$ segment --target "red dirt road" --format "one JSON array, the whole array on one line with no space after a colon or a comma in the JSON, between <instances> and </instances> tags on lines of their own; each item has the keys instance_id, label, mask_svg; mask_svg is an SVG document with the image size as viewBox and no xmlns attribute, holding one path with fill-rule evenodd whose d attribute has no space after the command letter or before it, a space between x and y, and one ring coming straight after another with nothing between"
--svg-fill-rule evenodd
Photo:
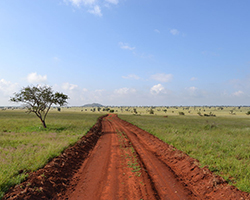
<instances>
[{"instance_id":1,"label":"red dirt road","mask_svg":"<svg viewBox=\"0 0 250 200\"><path fill-rule=\"evenodd\" d=\"M109 115L102 118L100 118L96 126L73 147L66 150L63 154L46 165L45 168L31 175L29 179L20 186L16 186L7 193L4 199L50 199L75 200L79 199L90 200L114 200L118 199L137 200L169 199L173 200L178 199L182 200L189 199L250 199L250 194L240 191L234 187L229 185L220 177L213 174L206 168L198 168L198 161L192 158L148 133L131 124L120 119L115 115Z\"/></svg>"},{"instance_id":2,"label":"red dirt road","mask_svg":"<svg viewBox=\"0 0 250 200\"><path fill-rule=\"evenodd\" d=\"M191 192L186 189L181 183L177 181L168 166L161 162L149 149L145 148L145 144L138 139L135 134L128 129L124 125L115 115L111 115L103 120L103 133L96 145L90 156L84 163L76 176L71 188L67 191L66 196L62 199L87 199L91 200L96 199L175 199L190 199L193 197Z\"/></svg>"},{"instance_id":3,"label":"red dirt road","mask_svg":"<svg viewBox=\"0 0 250 200\"><path fill-rule=\"evenodd\" d=\"M237 196L235 192L216 189L216 187L224 182L221 178L213 175L205 169L199 169L197 172L198 167L194 163L197 161L188 157L180 151L177 151L150 134L120 119L115 115L110 115L102 120L102 134L95 147L78 172L73 179L72 186L67 190L66 194L62 199L87 199L91 200L96 199L151 199L149 200L157 199L172 200L179 199L183 200L188 199L203 199L207 198L222 199L230 199L241 198L242 196ZM169 148L171 152L178 159L171 165L169 161L164 154L169 152ZM191 174L190 177L182 176L186 169ZM199 179L206 179L206 173L210 175L210 181L203 181Z\"/></svg>"}]
</instances>

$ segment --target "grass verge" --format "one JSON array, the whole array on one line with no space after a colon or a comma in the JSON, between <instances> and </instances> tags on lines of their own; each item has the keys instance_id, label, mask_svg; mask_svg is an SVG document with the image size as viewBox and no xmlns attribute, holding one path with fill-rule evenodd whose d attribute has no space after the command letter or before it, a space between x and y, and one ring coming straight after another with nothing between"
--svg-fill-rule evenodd
<instances>
[{"instance_id":1,"label":"grass verge","mask_svg":"<svg viewBox=\"0 0 250 200\"><path fill-rule=\"evenodd\" d=\"M0 200L6 191L12 186L21 183L27 176L28 172L34 171L44 166L49 160L58 155L69 146L72 145L90 129L96 122L100 114L85 114L73 112L52 112L48 114L47 121L48 128L44 129L38 118L32 114L27 114L22 111L0 111Z\"/></svg>"}]
</instances>

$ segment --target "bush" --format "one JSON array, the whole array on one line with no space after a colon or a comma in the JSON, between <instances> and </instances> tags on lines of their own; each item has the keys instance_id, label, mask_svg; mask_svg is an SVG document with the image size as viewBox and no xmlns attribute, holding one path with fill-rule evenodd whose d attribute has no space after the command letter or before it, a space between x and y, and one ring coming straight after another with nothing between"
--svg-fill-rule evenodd
<instances>
[{"instance_id":1,"label":"bush","mask_svg":"<svg viewBox=\"0 0 250 200\"><path fill-rule=\"evenodd\" d=\"M179 115L185 115L185 113L183 112L179 112Z\"/></svg>"},{"instance_id":2,"label":"bush","mask_svg":"<svg viewBox=\"0 0 250 200\"><path fill-rule=\"evenodd\" d=\"M154 112L152 108L151 108L149 112L149 114L154 114Z\"/></svg>"},{"instance_id":3,"label":"bush","mask_svg":"<svg viewBox=\"0 0 250 200\"><path fill-rule=\"evenodd\" d=\"M250 115L250 111L249 110L246 114L246 115Z\"/></svg>"},{"instance_id":4,"label":"bush","mask_svg":"<svg viewBox=\"0 0 250 200\"><path fill-rule=\"evenodd\" d=\"M135 107L133 110L136 115L137 113L137 111Z\"/></svg>"}]
</instances>

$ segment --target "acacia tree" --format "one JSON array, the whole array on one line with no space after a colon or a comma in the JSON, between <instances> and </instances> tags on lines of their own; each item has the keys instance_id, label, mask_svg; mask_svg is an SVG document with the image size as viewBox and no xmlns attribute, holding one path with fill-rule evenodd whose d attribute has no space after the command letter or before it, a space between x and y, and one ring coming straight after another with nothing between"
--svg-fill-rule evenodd
<instances>
[{"instance_id":1,"label":"acacia tree","mask_svg":"<svg viewBox=\"0 0 250 200\"><path fill-rule=\"evenodd\" d=\"M70 98L66 95L62 93L57 92L53 92L51 87L49 86L28 86L21 89L22 90L18 93L14 93L14 97L13 97L9 100L17 103L21 102L27 105L27 113L29 113L34 112L39 119L40 119L42 123L44 128L47 128L45 121L45 120L50 109L52 105L53 104L62 106L67 104L67 99L69 99Z\"/></svg>"}]
</instances>

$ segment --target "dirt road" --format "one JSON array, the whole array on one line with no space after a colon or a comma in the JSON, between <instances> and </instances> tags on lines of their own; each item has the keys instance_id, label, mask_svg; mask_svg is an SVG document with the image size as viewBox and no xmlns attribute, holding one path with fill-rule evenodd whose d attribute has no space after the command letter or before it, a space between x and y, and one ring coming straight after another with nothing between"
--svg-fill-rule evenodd
<instances>
[{"instance_id":1,"label":"dirt road","mask_svg":"<svg viewBox=\"0 0 250 200\"><path fill-rule=\"evenodd\" d=\"M175 156L179 161L183 160L185 164L175 161L180 165L182 164L182 169L177 169L174 163L171 168L164 155L165 151L169 151L169 146L150 134L126 122L121 120L115 115L110 115L102 120L102 135L98 141L89 158L84 163L79 171L75 176L71 186L62 199L87 199L91 200L96 199L137 199L150 200L157 199L172 200L179 199L183 200L188 199L202 199L211 197L219 199L226 198L237 198L233 194L222 192L214 193L215 185L223 183L223 180L218 177L211 175L212 179L210 183L208 182L202 186L197 187L195 183L199 182L200 177L205 178L203 170L201 175L198 171L185 179L193 179L192 176L196 179L193 184L189 181L189 185L184 181L182 176L188 163L191 172L198 168L195 164L195 160L187 157L189 160L183 159L186 155L181 152L174 152ZM208 190L212 189L212 193L209 195Z\"/></svg>"},{"instance_id":2,"label":"dirt road","mask_svg":"<svg viewBox=\"0 0 250 200\"><path fill-rule=\"evenodd\" d=\"M106 199L111 200L121 199L134 200L146 199L151 200L156 199L173 200L178 199L182 200L189 199L250 199L250 195L240 191L229 185L220 177L213 174L206 168L198 168L198 161L192 158L148 133L131 124L120 119L115 115L109 115L99 120L99 125L89 135L85 137L74 147L64 153L65 155L58 158L43 169L32 176L28 184L23 183L22 190L14 188L10 193L6 195L5 199L64 199L75 200L79 199L92 200ZM35 187L40 188L40 192L30 189ZM53 178L54 174L55 170L58 171L57 176ZM70 161L69 157L73 157L74 162ZM45 177L53 177L48 181ZM52 188L56 188L53 192L49 192ZM59 187L60 182L63 182L62 187ZM65 159L62 161L56 161L59 159Z\"/></svg>"}]
</instances>

